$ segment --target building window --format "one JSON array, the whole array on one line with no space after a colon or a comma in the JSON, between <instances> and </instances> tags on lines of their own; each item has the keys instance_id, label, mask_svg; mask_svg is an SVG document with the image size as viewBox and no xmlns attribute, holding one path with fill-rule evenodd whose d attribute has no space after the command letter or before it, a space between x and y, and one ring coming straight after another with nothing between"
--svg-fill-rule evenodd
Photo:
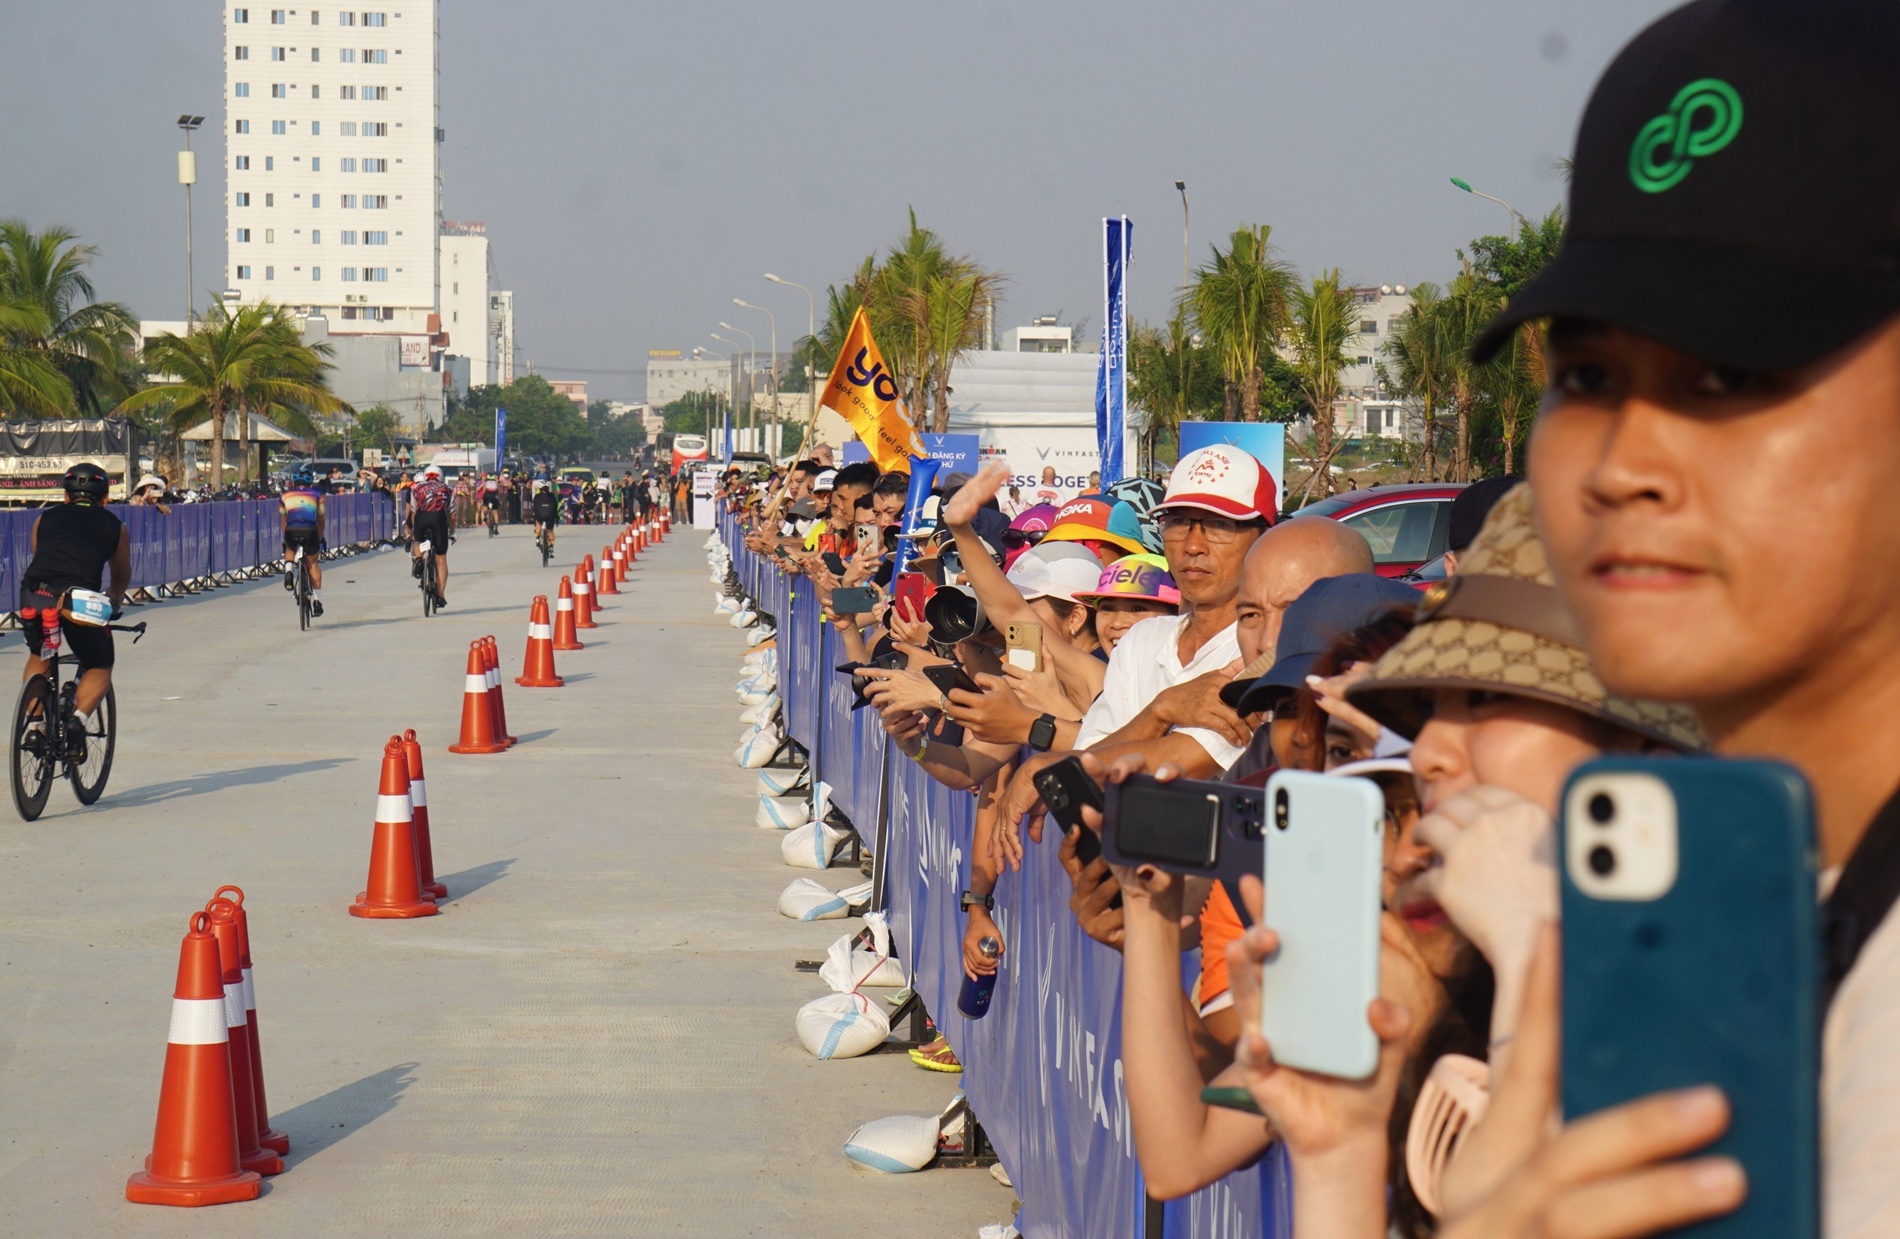
<instances>
[{"instance_id":1,"label":"building window","mask_svg":"<svg viewBox=\"0 0 1900 1239\"><path fill-rule=\"evenodd\" d=\"M265 243L269 244L274 242L274 229L265 229Z\"/></svg>"},{"instance_id":2,"label":"building window","mask_svg":"<svg viewBox=\"0 0 1900 1239\"><path fill-rule=\"evenodd\" d=\"M375 268L363 268L363 278L365 282L386 282L388 277L387 268L377 267Z\"/></svg>"},{"instance_id":3,"label":"building window","mask_svg":"<svg viewBox=\"0 0 1900 1239\"><path fill-rule=\"evenodd\" d=\"M354 12L349 11L339 12L339 25L344 26L352 26L356 24L356 16Z\"/></svg>"},{"instance_id":4,"label":"building window","mask_svg":"<svg viewBox=\"0 0 1900 1239\"><path fill-rule=\"evenodd\" d=\"M248 83L236 83L234 86L234 97L245 98L249 97L249 88Z\"/></svg>"},{"instance_id":5,"label":"building window","mask_svg":"<svg viewBox=\"0 0 1900 1239\"><path fill-rule=\"evenodd\" d=\"M1361 320L1359 328L1360 334L1377 334L1379 329L1377 320Z\"/></svg>"},{"instance_id":6,"label":"building window","mask_svg":"<svg viewBox=\"0 0 1900 1239\"><path fill-rule=\"evenodd\" d=\"M239 265L235 268L237 273L236 278L239 280L249 280L251 277L251 268L247 265Z\"/></svg>"},{"instance_id":7,"label":"building window","mask_svg":"<svg viewBox=\"0 0 1900 1239\"><path fill-rule=\"evenodd\" d=\"M236 170L250 170L250 156L235 156L234 166Z\"/></svg>"},{"instance_id":8,"label":"building window","mask_svg":"<svg viewBox=\"0 0 1900 1239\"><path fill-rule=\"evenodd\" d=\"M272 127L271 131L273 135L285 135L287 131L286 126L286 122L282 120L275 120L271 122Z\"/></svg>"},{"instance_id":9,"label":"building window","mask_svg":"<svg viewBox=\"0 0 1900 1239\"><path fill-rule=\"evenodd\" d=\"M362 15L362 25L372 27L381 27L385 25L385 14L380 12L367 12Z\"/></svg>"},{"instance_id":10,"label":"building window","mask_svg":"<svg viewBox=\"0 0 1900 1239\"><path fill-rule=\"evenodd\" d=\"M459 281L452 283L452 291L454 295L459 295ZM459 264L459 253L456 256L456 260Z\"/></svg>"},{"instance_id":11,"label":"building window","mask_svg":"<svg viewBox=\"0 0 1900 1239\"><path fill-rule=\"evenodd\" d=\"M388 233L384 231L366 231L363 235L363 243L367 245L386 245L388 241Z\"/></svg>"},{"instance_id":12,"label":"building window","mask_svg":"<svg viewBox=\"0 0 1900 1239\"><path fill-rule=\"evenodd\" d=\"M265 195L266 200L264 205L267 207L274 207L274 193L267 192Z\"/></svg>"},{"instance_id":13,"label":"building window","mask_svg":"<svg viewBox=\"0 0 1900 1239\"><path fill-rule=\"evenodd\" d=\"M283 62L286 58L286 49L282 47L273 47L271 50L271 60L274 62Z\"/></svg>"},{"instance_id":14,"label":"building window","mask_svg":"<svg viewBox=\"0 0 1900 1239\"><path fill-rule=\"evenodd\" d=\"M249 121L241 119L234 122L234 132L241 135L250 133Z\"/></svg>"},{"instance_id":15,"label":"building window","mask_svg":"<svg viewBox=\"0 0 1900 1239\"><path fill-rule=\"evenodd\" d=\"M314 9L310 11L311 23L313 26L319 24L319 15L318 11Z\"/></svg>"},{"instance_id":16,"label":"building window","mask_svg":"<svg viewBox=\"0 0 1900 1239\"><path fill-rule=\"evenodd\" d=\"M388 64L388 52L384 49L363 49L362 54L363 63L370 64Z\"/></svg>"},{"instance_id":17,"label":"building window","mask_svg":"<svg viewBox=\"0 0 1900 1239\"><path fill-rule=\"evenodd\" d=\"M321 121L312 120L310 132L312 136L319 136L321 131L320 128Z\"/></svg>"},{"instance_id":18,"label":"building window","mask_svg":"<svg viewBox=\"0 0 1900 1239\"><path fill-rule=\"evenodd\" d=\"M233 24L248 24L248 9L242 8L237 8L233 10Z\"/></svg>"},{"instance_id":19,"label":"building window","mask_svg":"<svg viewBox=\"0 0 1900 1239\"><path fill-rule=\"evenodd\" d=\"M356 159L347 157L340 160L340 171L347 173L356 171Z\"/></svg>"},{"instance_id":20,"label":"building window","mask_svg":"<svg viewBox=\"0 0 1900 1239\"><path fill-rule=\"evenodd\" d=\"M320 281L321 277L321 267L312 267L312 277L313 281Z\"/></svg>"},{"instance_id":21,"label":"building window","mask_svg":"<svg viewBox=\"0 0 1900 1239\"><path fill-rule=\"evenodd\" d=\"M341 274L340 278L345 282L355 282L357 277L357 269L353 267L346 267L341 269ZM347 310L345 315L348 316Z\"/></svg>"},{"instance_id":22,"label":"building window","mask_svg":"<svg viewBox=\"0 0 1900 1239\"><path fill-rule=\"evenodd\" d=\"M312 156L311 167L313 172L320 171L321 163L321 157Z\"/></svg>"},{"instance_id":23,"label":"building window","mask_svg":"<svg viewBox=\"0 0 1900 1239\"><path fill-rule=\"evenodd\" d=\"M339 63L351 64L356 62L357 56L356 49L346 48L339 50L338 55Z\"/></svg>"},{"instance_id":24,"label":"building window","mask_svg":"<svg viewBox=\"0 0 1900 1239\"><path fill-rule=\"evenodd\" d=\"M388 88L384 86L363 86L361 98L365 100L384 101L388 100Z\"/></svg>"},{"instance_id":25,"label":"building window","mask_svg":"<svg viewBox=\"0 0 1900 1239\"><path fill-rule=\"evenodd\" d=\"M250 204L250 194L247 192L240 192L235 195L235 205L242 207L248 207Z\"/></svg>"},{"instance_id":26,"label":"building window","mask_svg":"<svg viewBox=\"0 0 1900 1239\"><path fill-rule=\"evenodd\" d=\"M362 162L363 172L387 173L388 160L383 158L364 158Z\"/></svg>"},{"instance_id":27,"label":"building window","mask_svg":"<svg viewBox=\"0 0 1900 1239\"><path fill-rule=\"evenodd\" d=\"M313 244L321 244L321 235L320 230L313 229L311 235L311 240Z\"/></svg>"},{"instance_id":28,"label":"building window","mask_svg":"<svg viewBox=\"0 0 1900 1239\"><path fill-rule=\"evenodd\" d=\"M264 274L264 280L269 281L274 280L274 267L270 266L266 266Z\"/></svg>"},{"instance_id":29,"label":"building window","mask_svg":"<svg viewBox=\"0 0 1900 1239\"><path fill-rule=\"evenodd\" d=\"M352 137L356 136L357 124L354 122L345 121L340 123L340 132L341 136Z\"/></svg>"},{"instance_id":30,"label":"building window","mask_svg":"<svg viewBox=\"0 0 1900 1239\"><path fill-rule=\"evenodd\" d=\"M320 208L321 202L321 197L320 193L312 193L311 205L313 209ZM313 170L316 170L313 162Z\"/></svg>"},{"instance_id":31,"label":"building window","mask_svg":"<svg viewBox=\"0 0 1900 1239\"><path fill-rule=\"evenodd\" d=\"M339 98L345 100L354 100L356 97L356 87L346 85L339 87Z\"/></svg>"},{"instance_id":32,"label":"building window","mask_svg":"<svg viewBox=\"0 0 1900 1239\"><path fill-rule=\"evenodd\" d=\"M366 122L362 124L361 132L363 136L387 136L389 127L387 122Z\"/></svg>"},{"instance_id":33,"label":"building window","mask_svg":"<svg viewBox=\"0 0 1900 1239\"><path fill-rule=\"evenodd\" d=\"M344 245L353 245L357 243L358 233L353 230L343 230L340 234L340 243Z\"/></svg>"},{"instance_id":34,"label":"building window","mask_svg":"<svg viewBox=\"0 0 1900 1239\"><path fill-rule=\"evenodd\" d=\"M287 94L285 85L280 83L273 83L271 89L271 98L285 98Z\"/></svg>"},{"instance_id":35,"label":"building window","mask_svg":"<svg viewBox=\"0 0 1900 1239\"><path fill-rule=\"evenodd\" d=\"M248 46L235 46L233 49L233 59L242 61L248 59Z\"/></svg>"},{"instance_id":36,"label":"building window","mask_svg":"<svg viewBox=\"0 0 1900 1239\"><path fill-rule=\"evenodd\" d=\"M351 194L342 194L341 207L344 209L353 209L356 205L356 196Z\"/></svg>"},{"instance_id":37,"label":"building window","mask_svg":"<svg viewBox=\"0 0 1900 1239\"><path fill-rule=\"evenodd\" d=\"M264 171L270 171L274 170L274 156L266 156Z\"/></svg>"},{"instance_id":38,"label":"building window","mask_svg":"<svg viewBox=\"0 0 1900 1239\"><path fill-rule=\"evenodd\" d=\"M247 228L239 228L235 230L235 240L239 243L249 243L251 239L251 230Z\"/></svg>"},{"instance_id":39,"label":"building window","mask_svg":"<svg viewBox=\"0 0 1900 1239\"><path fill-rule=\"evenodd\" d=\"M286 10L271 10L271 24L276 25L282 25L286 24Z\"/></svg>"}]
</instances>

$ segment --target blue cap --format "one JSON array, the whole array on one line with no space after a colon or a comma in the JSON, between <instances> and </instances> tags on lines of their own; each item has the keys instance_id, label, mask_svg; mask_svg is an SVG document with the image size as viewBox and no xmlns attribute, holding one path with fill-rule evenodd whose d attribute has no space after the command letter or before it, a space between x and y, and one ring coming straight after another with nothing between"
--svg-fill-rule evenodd
<instances>
[{"instance_id":1,"label":"blue cap","mask_svg":"<svg viewBox=\"0 0 1900 1239\"><path fill-rule=\"evenodd\" d=\"M1241 690L1233 707L1242 715L1264 711L1304 684L1322 654L1341 637L1378 619L1382 614L1397 608L1415 609L1421 594L1407 584L1372 574L1349 574L1315 581L1285 612L1271 668Z\"/></svg>"}]
</instances>

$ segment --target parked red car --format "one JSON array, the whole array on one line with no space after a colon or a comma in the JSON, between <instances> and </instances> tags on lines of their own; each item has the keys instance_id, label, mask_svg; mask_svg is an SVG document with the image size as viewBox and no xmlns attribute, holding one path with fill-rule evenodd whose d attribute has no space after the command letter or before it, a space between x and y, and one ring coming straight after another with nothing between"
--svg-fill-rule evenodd
<instances>
[{"instance_id":1,"label":"parked red car","mask_svg":"<svg viewBox=\"0 0 1900 1239\"><path fill-rule=\"evenodd\" d=\"M1449 532L1449 514L1452 501L1464 488L1463 484L1427 483L1375 486L1343 492L1300 509L1291 519L1331 518L1365 535L1372 548L1377 572L1386 577L1403 577L1445 553Z\"/></svg>"}]
</instances>

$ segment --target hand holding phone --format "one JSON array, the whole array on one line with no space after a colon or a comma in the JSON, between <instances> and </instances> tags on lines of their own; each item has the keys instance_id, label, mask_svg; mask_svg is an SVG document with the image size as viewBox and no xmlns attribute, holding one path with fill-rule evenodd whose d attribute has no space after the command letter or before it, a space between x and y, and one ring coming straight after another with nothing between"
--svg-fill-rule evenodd
<instances>
[{"instance_id":1,"label":"hand holding phone","mask_svg":"<svg viewBox=\"0 0 1900 1239\"><path fill-rule=\"evenodd\" d=\"M1026 621L1010 622L1006 627L1007 664L1028 672L1040 671L1041 663L1042 633L1040 624Z\"/></svg>"},{"instance_id":2,"label":"hand holding phone","mask_svg":"<svg viewBox=\"0 0 1900 1239\"><path fill-rule=\"evenodd\" d=\"M1096 832L1082 823L1081 810L1086 807L1101 811L1104 806L1103 789L1086 772L1079 756L1071 755L1049 765L1033 775L1032 782L1049 814L1066 833L1080 828L1083 833L1077 849L1078 857L1085 866L1101 853L1100 842ZM1085 847L1091 854L1084 856Z\"/></svg>"},{"instance_id":3,"label":"hand holding phone","mask_svg":"<svg viewBox=\"0 0 1900 1239\"><path fill-rule=\"evenodd\" d=\"M873 611L877 603L877 595L872 589L861 587L839 587L833 590L830 611L834 616L857 615Z\"/></svg>"},{"instance_id":4,"label":"hand holding phone","mask_svg":"<svg viewBox=\"0 0 1900 1239\"><path fill-rule=\"evenodd\" d=\"M924 674L940 692L946 695L954 688L974 693L980 693L982 689L961 666L955 663L943 663L924 667Z\"/></svg>"}]
</instances>

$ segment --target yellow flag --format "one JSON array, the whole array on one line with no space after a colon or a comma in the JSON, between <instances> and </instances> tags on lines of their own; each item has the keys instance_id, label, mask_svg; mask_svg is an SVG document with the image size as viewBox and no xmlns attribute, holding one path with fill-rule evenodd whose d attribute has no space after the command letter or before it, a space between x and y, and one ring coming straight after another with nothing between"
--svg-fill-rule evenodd
<instances>
[{"instance_id":1,"label":"yellow flag","mask_svg":"<svg viewBox=\"0 0 1900 1239\"><path fill-rule=\"evenodd\" d=\"M841 351L826 384L820 404L844 418L867 447L871 459L881 471L908 470L910 456L927 456L899 401L899 391L875 343L862 306L854 316Z\"/></svg>"}]
</instances>

